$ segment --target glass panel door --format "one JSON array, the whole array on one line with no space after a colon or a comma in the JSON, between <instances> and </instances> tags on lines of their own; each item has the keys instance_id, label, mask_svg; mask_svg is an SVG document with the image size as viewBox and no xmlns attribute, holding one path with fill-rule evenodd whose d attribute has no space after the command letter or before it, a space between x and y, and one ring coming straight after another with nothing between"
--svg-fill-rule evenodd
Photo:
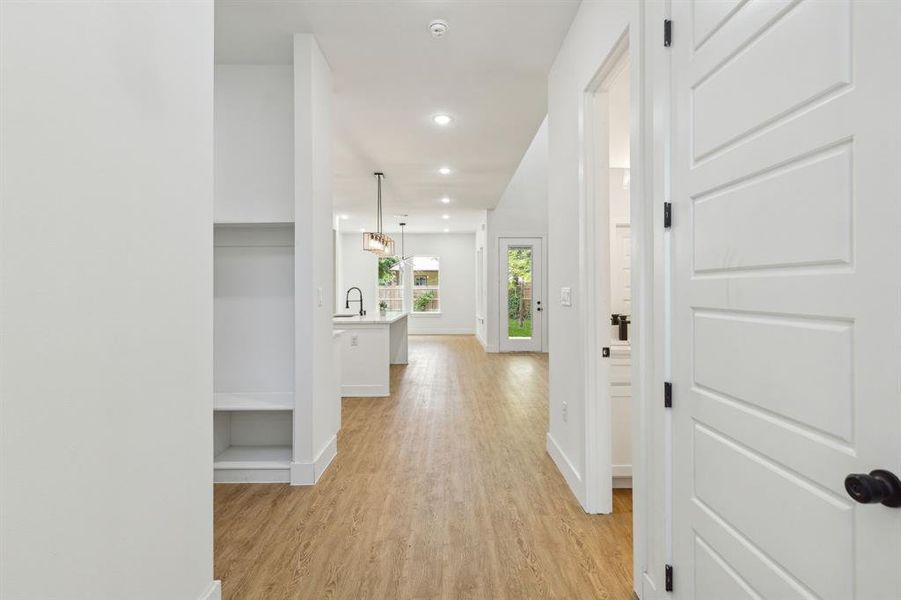
<instances>
[{"instance_id":1,"label":"glass panel door","mask_svg":"<svg viewBox=\"0 0 901 600\"><path fill-rule=\"evenodd\" d=\"M533 329L532 314L532 304L533 258L531 246L508 246L507 253L508 290L507 295L508 303L508 338L531 338Z\"/></svg>"},{"instance_id":2,"label":"glass panel door","mask_svg":"<svg viewBox=\"0 0 901 600\"><path fill-rule=\"evenodd\" d=\"M500 238L499 243L499 258L500 292L498 317L500 322L499 351L531 351L540 352L542 348L542 315L544 308L541 303L541 270L542 266L540 238Z\"/></svg>"}]
</instances>

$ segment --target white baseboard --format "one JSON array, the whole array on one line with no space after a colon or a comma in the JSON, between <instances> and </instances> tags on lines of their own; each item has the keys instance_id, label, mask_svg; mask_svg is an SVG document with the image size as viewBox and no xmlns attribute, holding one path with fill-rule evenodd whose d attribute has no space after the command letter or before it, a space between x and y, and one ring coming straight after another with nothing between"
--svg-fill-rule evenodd
<instances>
[{"instance_id":1,"label":"white baseboard","mask_svg":"<svg viewBox=\"0 0 901 600\"><path fill-rule=\"evenodd\" d=\"M221 582L217 580L211 583L209 587L197 600L221 600Z\"/></svg>"},{"instance_id":2,"label":"white baseboard","mask_svg":"<svg viewBox=\"0 0 901 600\"><path fill-rule=\"evenodd\" d=\"M285 468L257 469L259 468L237 469L214 469L214 483L286 483L290 482L290 470L286 464Z\"/></svg>"},{"instance_id":3,"label":"white baseboard","mask_svg":"<svg viewBox=\"0 0 901 600\"><path fill-rule=\"evenodd\" d=\"M487 343L477 331L476 334L477 341L479 342L483 349L483 350L487 351Z\"/></svg>"},{"instance_id":4,"label":"white baseboard","mask_svg":"<svg viewBox=\"0 0 901 600\"><path fill-rule=\"evenodd\" d=\"M630 489L633 487L632 482L632 477L620 477L614 476L612 479L612 488L617 489Z\"/></svg>"},{"instance_id":5,"label":"white baseboard","mask_svg":"<svg viewBox=\"0 0 901 600\"><path fill-rule=\"evenodd\" d=\"M620 465L612 465L612 488L632 488L632 464L622 464Z\"/></svg>"},{"instance_id":6,"label":"white baseboard","mask_svg":"<svg viewBox=\"0 0 901 600\"><path fill-rule=\"evenodd\" d=\"M612 467L612 475L615 479L617 477L626 478L632 478L632 464L623 464L619 465L615 464Z\"/></svg>"},{"instance_id":7,"label":"white baseboard","mask_svg":"<svg viewBox=\"0 0 901 600\"><path fill-rule=\"evenodd\" d=\"M341 385L341 397L386 397L390 395L389 385Z\"/></svg>"},{"instance_id":8,"label":"white baseboard","mask_svg":"<svg viewBox=\"0 0 901 600\"><path fill-rule=\"evenodd\" d=\"M570 489L582 506L586 506L584 483L580 475L555 440L549 431L547 434L547 451L566 481Z\"/></svg>"},{"instance_id":9,"label":"white baseboard","mask_svg":"<svg viewBox=\"0 0 901 600\"><path fill-rule=\"evenodd\" d=\"M308 463L304 462L292 462L290 471L291 475L290 480L291 485L299 486L308 485L315 485L333 461L337 454L337 438L334 434L331 439L327 442L312 461Z\"/></svg>"}]
</instances>

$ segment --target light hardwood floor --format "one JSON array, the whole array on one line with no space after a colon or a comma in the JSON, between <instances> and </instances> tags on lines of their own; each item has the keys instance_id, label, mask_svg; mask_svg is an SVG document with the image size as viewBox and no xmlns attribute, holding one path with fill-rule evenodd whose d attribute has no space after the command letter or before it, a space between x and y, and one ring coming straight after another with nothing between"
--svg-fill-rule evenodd
<instances>
[{"instance_id":1,"label":"light hardwood floor","mask_svg":"<svg viewBox=\"0 0 901 600\"><path fill-rule=\"evenodd\" d=\"M338 457L315 487L292 487L285 485L217 485L215 489L215 577L222 580L224 600L303 598L393 599L446 598L500 599L504 598L631 599L631 492L617 489L613 516L586 516L544 449L548 417L546 356L538 354L485 354L474 337L465 336L410 336L410 365L392 367L392 398L344 399Z\"/></svg>"}]
</instances>

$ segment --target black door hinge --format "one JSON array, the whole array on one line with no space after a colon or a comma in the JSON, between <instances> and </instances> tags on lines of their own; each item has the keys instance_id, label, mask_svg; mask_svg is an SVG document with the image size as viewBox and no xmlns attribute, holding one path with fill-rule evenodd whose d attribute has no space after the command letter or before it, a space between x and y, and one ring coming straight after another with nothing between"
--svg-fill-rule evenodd
<instances>
[{"instance_id":1,"label":"black door hinge","mask_svg":"<svg viewBox=\"0 0 901 600\"><path fill-rule=\"evenodd\" d=\"M669 592L673 592L673 569L672 565L666 564L665 567L665 591Z\"/></svg>"},{"instance_id":2,"label":"black door hinge","mask_svg":"<svg viewBox=\"0 0 901 600\"><path fill-rule=\"evenodd\" d=\"M670 202L664 202L664 228L670 228L672 225L672 207Z\"/></svg>"},{"instance_id":3,"label":"black door hinge","mask_svg":"<svg viewBox=\"0 0 901 600\"><path fill-rule=\"evenodd\" d=\"M664 404L665 408L672 408L672 386L671 382L664 382Z\"/></svg>"},{"instance_id":4,"label":"black door hinge","mask_svg":"<svg viewBox=\"0 0 901 600\"><path fill-rule=\"evenodd\" d=\"M664 47L670 47L672 42L672 21L669 19L664 19Z\"/></svg>"}]
</instances>

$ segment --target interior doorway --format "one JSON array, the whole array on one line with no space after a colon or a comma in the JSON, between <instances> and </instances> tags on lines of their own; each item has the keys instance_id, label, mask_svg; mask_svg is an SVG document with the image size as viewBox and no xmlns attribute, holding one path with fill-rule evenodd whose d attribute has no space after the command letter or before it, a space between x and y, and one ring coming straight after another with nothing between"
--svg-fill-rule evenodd
<instances>
[{"instance_id":1,"label":"interior doorway","mask_svg":"<svg viewBox=\"0 0 901 600\"><path fill-rule=\"evenodd\" d=\"M526 351L542 352L544 308L541 293L543 282L542 273L543 259L541 238L500 238L498 242L500 273L499 288L500 294L498 311L499 323L499 351L504 352Z\"/></svg>"},{"instance_id":2,"label":"interior doorway","mask_svg":"<svg viewBox=\"0 0 901 600\"><path fill-rule=\"evenodd\" d=\"M641 259L636 251L646 228L640 207L642 198L634 183L640 183L640 177L633 177L633 157L639 156L639 125L638 116L639 97L633 91L637 78L630 67L629 33L625 31L586 89L583 98L583 185L581 203L582 275L583 287L580 293L586 330L584 353L585 360L586 417L585 428L586 452L586 511L594 513L613 512L613 487L633 487L633 503L641 506L643 492L633 484L642 476L641 446L643 429L638 421L641 414L641 361L637 359L637 328L651 321L632 285L633 279L642 274Z\"/></svg>"},{"instance_id":3,"label":"interior doorway","mask_svg":"<svg viewBox=\"0 0 901 600\"><path fill-rule=\"evenodd\" d=\"M617 60L605 81L604 91L607 116L607 136L608 154L607 175L608 233L608 273L610 301L609 380L611 435L611 465L612 487L632 487L632 423L631 419L632 381L631 338L633 318L631 304L631 253L630 166L630 72L628 55L623 55ZM602 163L597 168L606 168Z\"/></svg>"}]
</instances>

